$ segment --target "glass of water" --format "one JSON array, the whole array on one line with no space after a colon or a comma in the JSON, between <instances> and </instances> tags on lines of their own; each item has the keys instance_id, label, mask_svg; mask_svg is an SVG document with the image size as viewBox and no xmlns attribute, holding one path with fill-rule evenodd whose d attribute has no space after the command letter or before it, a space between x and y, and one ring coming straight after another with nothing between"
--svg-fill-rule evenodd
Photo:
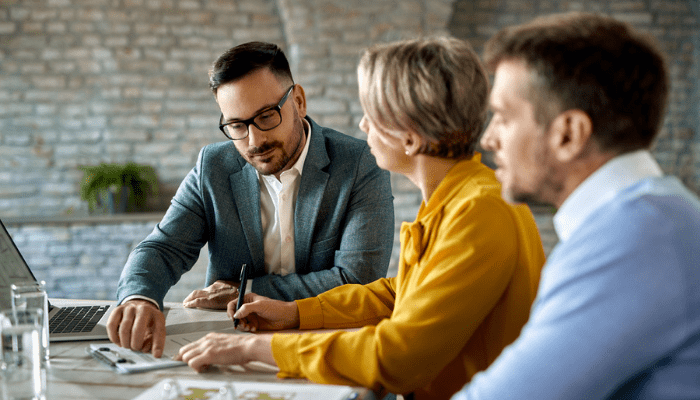
<instances>
[{"instance_id":1,"label":"glass of water","mask_svg":"<svg viewBox=\"0 0 700 400\"><path fill-rule=\"evenodd\" d=\"M0 312L0 351L2 358L0 365L0 390L1 398L7 400L46 400L46 372L41 355L41 331L44 311L40 308L17 311L13 310L4 310Z\"/></svg>"},{"instance_id":2,"label":"glass of water","mask_svg":"<svg viewBox=\"0 0 700 400\"><path fill-rule=\"evenodd\" d=\"M49 321L48 298L45 288L45 281L32 281L30 282L22 282L11 284L12 300L12 309L15 311L24 311L38 308L43 310L43 315L41 323L40 343L41 345L41 356L44 363L48 363L49 359Z\"/></svg>"}]
</instances>

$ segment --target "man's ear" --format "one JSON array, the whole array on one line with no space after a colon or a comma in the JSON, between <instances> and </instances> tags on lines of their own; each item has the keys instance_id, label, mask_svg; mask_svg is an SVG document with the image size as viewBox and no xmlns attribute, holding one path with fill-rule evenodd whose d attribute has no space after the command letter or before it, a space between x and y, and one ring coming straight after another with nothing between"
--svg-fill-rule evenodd
<instances>
[{"instance_id":1,"label":"man's ear","mask_svg":"<svg viewBox=\"0 0 700 400\"><path fill-rule=\"evenodd\" d=\"M577 158L586 151L592 140L592 122L588 114L581 110L574 109L565 111L560 114L554 119L550 125L549 134L549 144L553 154L561 162L569 162Z\"/></svg>"},{"instance_id":2,"label":"man's ear","mask_svg":"<svg viewBox=\"0 0 700 400\"><path fill-rule=\"evenodd\" d=\"M297 108L298 113L300 118L304 118L307 112L306 103L305 93L303 88L300 84L296 84L293 90L292 94L294 103Z\"/></svg>"}]
</instances>

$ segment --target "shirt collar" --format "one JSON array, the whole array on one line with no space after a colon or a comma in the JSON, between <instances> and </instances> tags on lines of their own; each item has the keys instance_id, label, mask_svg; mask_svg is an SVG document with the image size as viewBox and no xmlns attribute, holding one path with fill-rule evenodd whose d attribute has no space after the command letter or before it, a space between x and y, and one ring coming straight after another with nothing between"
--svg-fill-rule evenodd
<instances>
[{"instance_id":1,"label":"shirt collar","mask_svg":"<svg viewBox=\"0 0 700 400\"><path fill-rule=\"evenodd\" d=\"M302 118L303 127L306 134L306 141L302 152L297 160L293 166L288 170L283 172L282 174L286 174L292 170L296 170L296 174L297 172L300 177L302 174L304 165L308 152L312 130L311 126L306 119ZM261 175L256 169L256 172L260 178L261 177L271 183L274 182L279 182L274 175Z\"/></svg>"},{"instance_id":2,"label":"shirt collar","mask_svg":"<svg viewBox=\"0 0 700 400\"><path fill-rule=\"evenodd\" d=\"M561 241L566 241L581 224L595 211L603 206L615 197L618 193L645 178L662 176L663 172L651 154L648 150L641 150L617 156L609 161L584 180L567 198L554 216L553 223L558 236Z\"/></svg>"}]
</instances>

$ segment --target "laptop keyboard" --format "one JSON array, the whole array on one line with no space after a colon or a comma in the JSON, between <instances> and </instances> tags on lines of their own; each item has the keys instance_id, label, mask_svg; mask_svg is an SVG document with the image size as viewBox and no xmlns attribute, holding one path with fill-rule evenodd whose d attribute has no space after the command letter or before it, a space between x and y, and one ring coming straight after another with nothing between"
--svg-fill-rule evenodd
<instances>
[{"instance_id":1,"label":"laptop keyboard","mask_svg":"<svg viewBox=\"0 0 700 400\"><path fill-rule=\"evenodd\" d=\"M104 314L108 311L109 305L102 306L81 306L61 308L51 319L49 323L49 334L67 333L90 332L96 325Z\"/></svg>"}]
</instances>

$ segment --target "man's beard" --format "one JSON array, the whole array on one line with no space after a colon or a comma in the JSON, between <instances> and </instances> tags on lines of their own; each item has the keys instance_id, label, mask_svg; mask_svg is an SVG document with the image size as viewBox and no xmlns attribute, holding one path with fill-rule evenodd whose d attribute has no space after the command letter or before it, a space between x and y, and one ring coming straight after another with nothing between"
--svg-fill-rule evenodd
<instances>
[{"instance_id":1,"label":"man's beard","mask_svg":"<svg viewBox=\"0 0 700 400\"><path fill-rule=\"evenodd\" d=\"M516 187L504 194L504 199L509 202L514 203L536 204L537 203L553 205L557 197L562 191L564 187L563 183L558 178L558 174L556 168L551 165L547 165L545 174L540 172L542 174L535 187L527 191L523 190L518 191ZM543 155L543 163L549 159L544 158L548 155Z\"/></svg>"},{"instance_id":2,"label":"man's beard","mask_svg":"<svg viewBox=\"0 0 700 400\"><path fill-rule=\"evenodd\" d=\"M261 175L273 175L277 174L290 164L294 156L299 152L305 135L303 124L298 114L296 109L294 109L294 122L290 139L294 139L296 135L296 144L290 155L286 152L283 142L277 140L264 143L262 146L249 148L246 153L249 163L255 167ZM271 162L270 158L263 159L254 164L251 160L253 160L255 155L264 153L274 148L278 148L282 151L278 160Z\"/></svg>"}]
</instances>

